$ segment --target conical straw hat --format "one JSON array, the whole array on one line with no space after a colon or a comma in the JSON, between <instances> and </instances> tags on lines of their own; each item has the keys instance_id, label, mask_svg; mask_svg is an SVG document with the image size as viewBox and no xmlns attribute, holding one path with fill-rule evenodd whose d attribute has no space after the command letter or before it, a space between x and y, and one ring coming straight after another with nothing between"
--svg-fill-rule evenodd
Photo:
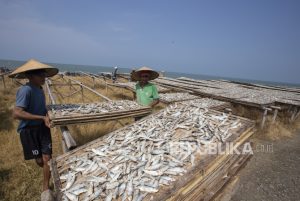
<instances>
[{"instance_id":1,"label":"conical straw hat","mask_svg":"<svg viewBox=\"0 0 300 201\"><path fill-rule=\"evenodd\" d=\"M132 72L131 76L131 80L134 81L140 81L140 74L143 72L148 72L150 75L149 80L153 80L157 78L158 76L159 78L159 73L155 71L148 67L141 67L141 68L137 70Z\"/></svg>"},{"instance_id":2,"label":"conical straw hat","mask_svg":"<svg viewBox=\"0 0 300 201\"><path fill-rule=\"evenodd\" d=\"M46 73L46 76L49 77L53 76L59 72L58 68L55 68L46 64L44 64L36 60L32 59L26 62L26 63L19 67L15 70L8 76L11 78L15 78L22 79L26 78L26 74L24 73L31 71L44 69Z\"/></svg>"}]
</instances>

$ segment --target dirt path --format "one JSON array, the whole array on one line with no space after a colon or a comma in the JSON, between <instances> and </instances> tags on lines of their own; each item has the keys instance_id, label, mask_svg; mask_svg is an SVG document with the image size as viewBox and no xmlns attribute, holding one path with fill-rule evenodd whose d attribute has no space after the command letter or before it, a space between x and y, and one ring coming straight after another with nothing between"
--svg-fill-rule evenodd
<instances>
[{"instance_id":1,"label":"dirt path","mask_svg":"<svg viewBox=\"0 0 300 201\"><path fill-rule=\"evenodd\" d=\"M247 165L239 174L240 184L236 192L230 201L281 201L285 200L292 201L300 201L300 130L290 138L286 138L274 141L271 140L254 138L254 155Z\"/></svg>"}]
</instances>

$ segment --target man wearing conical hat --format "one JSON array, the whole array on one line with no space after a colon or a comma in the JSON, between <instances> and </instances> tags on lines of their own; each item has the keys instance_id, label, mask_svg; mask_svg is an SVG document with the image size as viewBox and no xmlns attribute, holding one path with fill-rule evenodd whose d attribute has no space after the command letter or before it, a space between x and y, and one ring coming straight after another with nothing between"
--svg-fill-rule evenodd
<instances>
[{"instance_id":1,"label":"man wearing conical hat","mask_svg":"<svg viewBox=\"0 0 300 201\"><path fill-rule=\"evenodd\" d=\"M159 103L159 98L158 91L155 85L153 84L148 81L156 79L159 75L158 73L150 68L146 67L141 67L141 68L137 70L132 72L131 77L132 81L138 81L135 87L135 92L136 99L137 101L140 105L153 107Z\"/></svg>"},{"instance_id":2,"label":"man wearing conical hat","mask_svg":"<svg viewBox=\"0 0 300 201\"><path fill-rule=\"evenodd\" d=\"M50 129L50 122L47 113L45 95L42 86L45 82L45 78L53 76L58 73L58 69L34 60L30 60L18 68L9 75L10 78L23 79L27 78L29 82L18 90L16 97L16 104L13 113L14 118L20 120L20 122L17 130L20 136L22 146L25 160L35 159L36 163L43 168L43 177L44 175L43 187L42 200L45 200L45 197L49 197L53 199L52 193L49 189L50 169L47 162L51 159L52 153L52 143Z\"/></svg>"}]
</instances>

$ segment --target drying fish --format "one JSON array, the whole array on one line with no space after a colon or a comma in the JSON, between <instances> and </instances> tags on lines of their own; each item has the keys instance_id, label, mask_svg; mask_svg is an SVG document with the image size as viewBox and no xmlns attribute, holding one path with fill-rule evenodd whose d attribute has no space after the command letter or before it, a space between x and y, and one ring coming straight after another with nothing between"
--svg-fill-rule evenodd
<instances>
[{"instance_id":1,"label":"drying fish","mask_svg":"<svg viewBox=\"0 0 300 201\"><path fill-rule=\"evenodd\" d=\"M181 101L191 100L201 98L198 96L192 95L188 93L166 93L158 95L160 96L160 101L167 103L169 103Z\"/></svg>"},{"instance_id":2,"label":"drying fish","mask_svg":"<svg viewBox=\"0 0 300 201\"><path fill-rule=\"evenodd\" d=\"M63 104L49 105L47 106L49 110L50 110L57 115L61 115L63 116L68 115L94 113L106 113L116 111L125 110L138 109L143 107L133 101L123 100L118 100L120 101L106 102L97 103L83 104Z\"/></svg>"},{"instance_id":3,"label":"drying fish","mask_svg":"<svg viewBox=\"0 0 300 201\"><path fill-rule=\"evenodd\" d=\"M161 186L168 186L173 184L177 180L179 176L183 175L189 170L187 166L192 166L196 164L196 158L200 154L200 150L213 143L226 141L231 135L235 129L239 129L242 124L236 120L230 115L215 112L211 112L206 108L208 105L213 106L213 101L205 99L197 99L190 101L186 101L170 105L164 110L150 117L135 123L122 129L115 131L101 138L103 143L96 144L91 147L83 148L81 154L75 157L70 156L61 162L61 166L67 167L60 174L63 197L67 200L75 199L82 200L141 200L149 194L158 192Z\"/></svg>"}]
</instances>

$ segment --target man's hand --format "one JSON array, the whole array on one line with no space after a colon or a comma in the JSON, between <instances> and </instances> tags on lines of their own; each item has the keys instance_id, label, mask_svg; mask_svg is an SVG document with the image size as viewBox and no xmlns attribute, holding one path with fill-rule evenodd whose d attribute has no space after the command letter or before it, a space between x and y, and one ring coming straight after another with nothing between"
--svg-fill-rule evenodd
<instances>
[{"instance_id":1,"label":"man's hand","mask_svg":"<svg viewBox=\"0 0 300 201\"><path fill-rule=\"evenodd\" d=\"M155 99L150 105L151 108L152 106L152 108L159 103L159 99Z\"/></svg>"},{"instance_id":2,"label":"man's hand","mask_svg":"<svg viewBox=\"0 0 300 201\"><path fill-rule=\"evenodd\" d=\"M51 125L50 120L48 115L47 115L43 118L45 124L49 129Z\"/></svg>"},{"instance_id":3,"label":"man's hand","mask_svg":"<svg viewBox=\"0 0 300 201\"><path fill-rule=\"evenodd\" d=\"M36 115L32 114L25 111L24 108L19 107L15 107L13 112L13 116L15 119L24 120L35 120L44 121L45 125L50 128L50 120L47 114L46 116Z\"/></svg>"}]
</instances>

